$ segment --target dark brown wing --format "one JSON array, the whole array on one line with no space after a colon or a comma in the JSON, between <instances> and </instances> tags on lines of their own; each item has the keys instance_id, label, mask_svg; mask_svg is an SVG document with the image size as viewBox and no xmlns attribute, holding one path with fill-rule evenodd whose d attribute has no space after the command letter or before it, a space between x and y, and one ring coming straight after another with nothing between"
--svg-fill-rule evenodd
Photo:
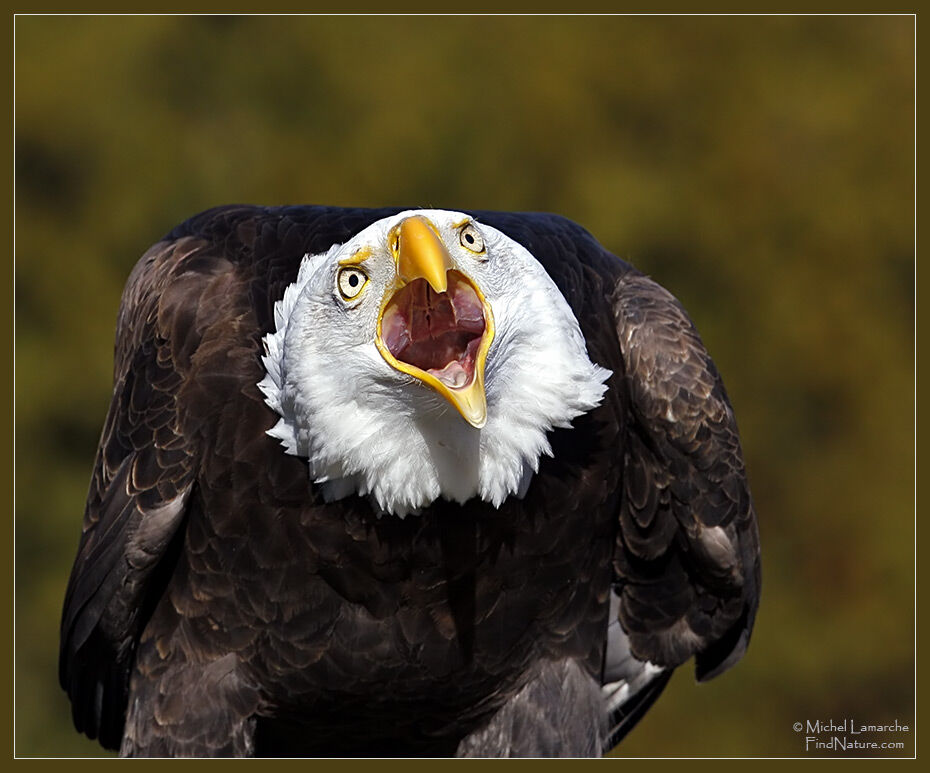
<instances>
[{"instance_id":1,"label":"dark brown wing","mask_svg":"<svg viewBox=\"0 0 930 773\"><path fill-rule=\"evenodd\" d=\"M184 426L178 399L205 321L203 298L209 296L211 285L219 285L230 264L218 259L204 261L205 242L190 238L156 244L137 264L126 285L118 319L113 396L100 441L84 517L82 535L63 607L59 679L71 699L75 726L108 747L118 747L122 732L128 675L138 634L163 588L172 567L171 555L193 486L198 448Z\"/></svg>"},{"instance_id":2,"label":"dark brown wing","mask_svg":"<svg viewBox=\"0 0 930 773\"><path fill-rule=\"evenodd\" d=\"M757 606L760 582L760 559L757 524L745 472L735 418L720 377L688 315L673 296L650 279L632 270L619 280L614 297L614 310L626 371L624 375L630 408L623 494L614 563L620 622L628 637L631 652L637 659L672 668L695 656L698 680L710 679L738 661L747 647Z\"/></svg>"}]
</instances>

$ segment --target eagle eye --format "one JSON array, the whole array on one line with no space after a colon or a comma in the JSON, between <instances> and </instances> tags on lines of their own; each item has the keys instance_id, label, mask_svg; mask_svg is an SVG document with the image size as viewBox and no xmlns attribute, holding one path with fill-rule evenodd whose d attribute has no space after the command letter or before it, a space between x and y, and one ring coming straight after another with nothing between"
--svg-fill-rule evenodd
<instances>
[{"instance_id":1,"label":"eagle eye","mask_svg":"<svg viewBox=\"0 0 930 773\"><path fill-rule=\"evenodd\" d=\"M485 246L484 241L480 233L473 223L467 223L460 231L460 242L463 247L472 252L477 254L481 254L485 252Z\"/></svg>"},{"instance_id":2,"label":"eagle eye","mask_svg":"<svg viewBox=\"0 0 930 773\"><path fill-rule=\"evenodd\" d=\"M339 270L337 277L337 285L342 298L347 301L352 300L359 296L368 281L368 277L364 271L356 266L345 266Z\"/></svg>"}]
</instances>

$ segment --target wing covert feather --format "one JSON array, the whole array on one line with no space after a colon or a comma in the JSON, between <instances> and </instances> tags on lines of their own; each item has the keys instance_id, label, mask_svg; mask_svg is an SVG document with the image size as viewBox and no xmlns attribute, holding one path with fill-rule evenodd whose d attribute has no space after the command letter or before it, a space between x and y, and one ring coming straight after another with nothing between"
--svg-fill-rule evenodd
<instances>
[{"instance_id":1,"label":"wing covert feather","mask_svg":"<svg viewBox=\"0 0 930 773\"><path fill-rule=\"evenodd\" d=\"M189 238L155 244L136 265L125 287L117 322L113 395L99 445L86 506L81 539L64 602L59 670L60 682L71 698L75 726L111 749L118 747L122 733L129 670L137 637L167 577L171 544L182 523L193 484L198 448L184 428L178 398L202 329L198 301L222 265L215 257L206 272L190 270L190 262L205 252L204 242Z\"/></svg>"},{"instance_id":2,"label":"wing covert feather","mask_svg":"<svg viewBox=\"0 0 930 773\"><path fill-rule=\"evenodd\" d=\"M619 616L636 658L671 668L695 655L698 679L710 679L736 662L746 649L758 601L760 574L758 532L735 419L719 373L682 305L661 286L634 270L619 279L614 298L614 310L626 371L624 377L631 407L625 457L625 480L614 564L617 587L621 597Z\"/></svg>"}]
</instances>

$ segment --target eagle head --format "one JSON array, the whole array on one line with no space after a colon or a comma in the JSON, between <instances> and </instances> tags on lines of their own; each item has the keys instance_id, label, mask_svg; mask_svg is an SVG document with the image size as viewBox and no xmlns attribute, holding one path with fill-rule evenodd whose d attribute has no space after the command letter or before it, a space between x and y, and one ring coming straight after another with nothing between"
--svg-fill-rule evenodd
<instances>
[{"instance_id":1,"label":"eagle head","mask_svg":"<svg viewBox=\"0 0 930 773\"><path fill-rule=\"evenodd\" d=\"M462 503L476 496L498 507L508 495L523 496L543 454L552 455L546 434L599 404L609 372L591 362L572 310L539 262L520 243L460 212L412 209L378 221L324 254L304 256L296 280L275 304L275 330L264 337L266 375L258 385L280 420L267 433L280 440L286 452L307 458L311 477L329 500L357 494L371 496L377 512L406 516L442 497Z\"/></svg>"}]
</instances>

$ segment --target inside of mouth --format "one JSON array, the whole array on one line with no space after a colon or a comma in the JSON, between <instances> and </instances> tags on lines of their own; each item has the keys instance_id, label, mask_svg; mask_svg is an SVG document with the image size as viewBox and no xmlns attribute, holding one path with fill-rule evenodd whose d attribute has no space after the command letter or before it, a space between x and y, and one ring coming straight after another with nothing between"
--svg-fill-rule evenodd
<instances>
[{"instance_id":1,"label":"inside of mouth","mask_svg":"<svg viewBox=\"0 0 930 773\"><path fill-rule=\"evenodd\" d=\"M438 293L423 279L417 279L401 288L389 301L382 316L381 333L383 343L397 360L432 374L449 388L458 389L471 385L474 380L477 351L486 327L482 302L469 281L456 271L449 271L447 292Z\"/></svg>"}]
</instances>

